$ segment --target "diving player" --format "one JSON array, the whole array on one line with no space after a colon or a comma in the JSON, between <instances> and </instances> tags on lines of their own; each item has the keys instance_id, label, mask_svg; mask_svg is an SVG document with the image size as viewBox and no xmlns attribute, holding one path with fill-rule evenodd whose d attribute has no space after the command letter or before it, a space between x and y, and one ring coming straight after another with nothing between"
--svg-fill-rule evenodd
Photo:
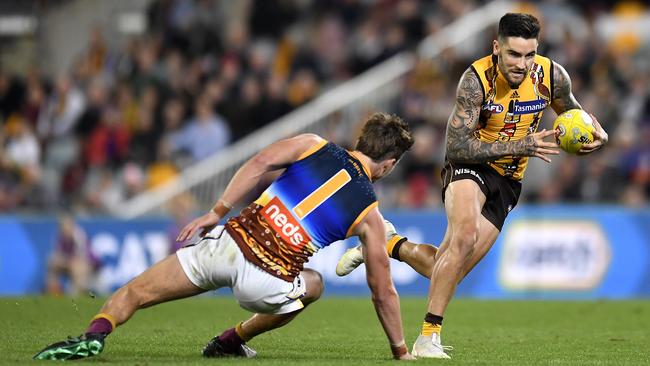
<instances>
[{"instance_id":1,"label":"diving player","mask_svg":"<svg viewBox=\"0 0 650 366\"><path fill-rule=\"evenodd\" d=\"M212 210L188 224L176 239L182 241L202 232L206 232L196 244L184 248L151 267L115 292L96 315L82 336L48 346L33 358L40 359L62 360L95 356L103 351L105 338L119 325L124 324L138 309L224 287L230 287L242 307L255 313L252 317L212 339L203 349L203 357L235 356L252 357L257 353L245 343L263 332L288 324L306 306L319 298L323 289L322 279L319 273L302 267L314 253L334 242L352 236L358 236L365 243L363 256L367 266L367 279L377 314L387 336L394 359L413 359L405 346L400 313L399 299L390 277L388 257L384 248L384 227L372 183L389 174L402 156L414 144L409 128L399 117L377 112L366 121L354 151L348 151L313 134L304 134L272 144L246 162L236 173ZM215 226L260 180L263 174L272 171L282 172L261 196L221 226Z\"/></svg>"}]
</instances>

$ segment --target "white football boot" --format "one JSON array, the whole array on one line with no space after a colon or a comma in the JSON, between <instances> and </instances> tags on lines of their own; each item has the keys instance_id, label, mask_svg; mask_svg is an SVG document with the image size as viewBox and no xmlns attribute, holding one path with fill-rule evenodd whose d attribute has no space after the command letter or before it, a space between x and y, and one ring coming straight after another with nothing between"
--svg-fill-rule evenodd
<instances>
[{"instance_id":1,"label":"white football boot","mask_svg":"<svg viewBox=\"0 0 650 366\"><path fill-rule=\"evenodd\" d=\"M342 256L338 262L336 268L336 274L339 276L346 276L364 262L363 254L362 253L361 244L347 250Z\"/></svg>"},{"instance_id":2,"label":"white football boot","mask_svg":"<svg viewBox=\"0 0 650 366\"><path fill-rule=\"evenodd\" d=\"M430 336L423 336L421 333L415 341L411 354L417 358L427 358L448 359L452 358L444 351L449 351L453 349L451 346L443 346L440 340L440 336L438 333L434 333Z\"/></svg>"},{"instance_id":3,"label":"white football boot","mask_svg":"<svg viewBox=\"0 0 650 366\"><path fill-rule=\"evenodd\" d=\"M346 276L359 266L364 262L361 243L355 247L348 249L342 256L338 262L336 268L336 274L339 276ZM386 239L386 243L393 237L397 234L396 230L393 224L389 220L384 219L384 224Z\"/></svg>"}]
</instances>

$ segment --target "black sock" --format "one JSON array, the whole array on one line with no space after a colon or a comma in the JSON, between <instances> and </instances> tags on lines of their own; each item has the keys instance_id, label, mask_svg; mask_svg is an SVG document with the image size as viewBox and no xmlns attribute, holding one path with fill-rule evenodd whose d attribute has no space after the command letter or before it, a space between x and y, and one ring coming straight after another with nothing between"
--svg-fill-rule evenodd
<instances>
[{"instance_id":1,"label":"black sock","mask_svg":"<svg viewBox=\"0 0 650 366\"><path fill-rule=\"evenodd\" d=\"M433 325L442 325L443 319L443 317L438 315L430 314L432 313L427 313L424 319L424 321L429 323Z\"/></svg>"}]
</instances>

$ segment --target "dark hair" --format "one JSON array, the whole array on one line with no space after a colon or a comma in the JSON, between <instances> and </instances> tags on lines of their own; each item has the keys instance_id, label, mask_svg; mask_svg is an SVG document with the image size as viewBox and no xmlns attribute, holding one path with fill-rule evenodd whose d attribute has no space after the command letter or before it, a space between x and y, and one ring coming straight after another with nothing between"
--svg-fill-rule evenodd
<instances>
[{"instance_id":1,"label":"dark hair","mask_svg":"<svg viewBox=\"0 0 650 366\"><path fill-rule=\"evenodd\" d=\"M507 13L499 20L498 35L500 39L507 37L520 37L526 39L538 38L540 30L540 24L537 18L530 14L518 13Z\"/></svg>"},{"instance_id":2,"label":"dark hair","mask_svg":"<svg viewBox=\"0 0 650 366\"><path fill-rule=\"evenodd\" d=\"M380 161L394 158L399 160L405 152L410 149L414 142L409 125L399 117L393 114L383 113L375 113L367 120L362 129L361 135L357 141L355 150L359 151L376 161Z\"/></svg>"}]
</instances>

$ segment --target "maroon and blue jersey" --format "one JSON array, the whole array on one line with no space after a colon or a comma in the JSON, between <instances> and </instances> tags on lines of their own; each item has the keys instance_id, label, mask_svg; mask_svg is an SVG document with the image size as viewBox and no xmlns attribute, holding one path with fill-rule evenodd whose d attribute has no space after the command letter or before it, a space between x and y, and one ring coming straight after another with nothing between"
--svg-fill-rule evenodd
<instances>
[{"instance_id":1,"label":"maroon and blue jersey","mask_svg":"<svg viewBox=\"0 0 650 366\"><path fill-rule=\"evenodd\" d=\"M266 189L262 195L238 215L227 222L227 230L238 244L247 259L274 275L290 281L299 274L308 258L320 249L350 236L355 226L378 204L371 180L369 171L355 155L341 147L323 140L293 163Z\"/></svg>"}]
</instances>

